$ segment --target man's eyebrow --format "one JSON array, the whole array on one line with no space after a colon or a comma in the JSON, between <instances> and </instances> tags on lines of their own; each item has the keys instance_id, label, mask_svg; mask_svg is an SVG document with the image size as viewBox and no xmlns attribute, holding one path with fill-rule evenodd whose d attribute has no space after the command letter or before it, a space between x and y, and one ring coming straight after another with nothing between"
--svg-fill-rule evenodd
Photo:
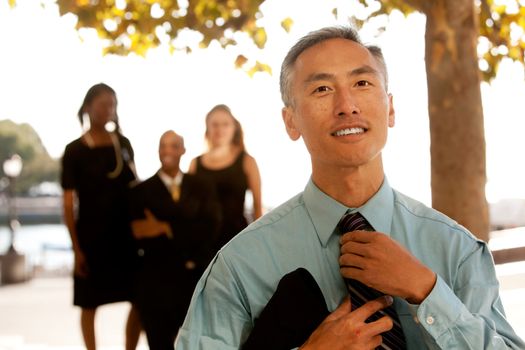
<instances>
[{"instance_id":1,"label":"man's eyebrow","mask_svg":"<svg viewBox=\"0 0 525 350\"><path fill-rule=\"evenodd\" d=\"M335 81L335 75L331 73L313 73L304 80L304 84L307 84L318 81ZM381 75L378 71L372 67L368 65L363 65L363 66L356 68L346 74L350 77L353 77L365 74Z\"/></svg>"},{"instance_id":2,"label":"man's eyebrow","mask_svg":"<svg viewBox=\"0 0 525 350\"><path fill-rule=\"evenodd\" d=\"M335 75L330 73L314 73L310 75L304 80L304 84L307 84L313 82L325 80L326 81L331 81L335 80Z\"/></svg>"},{"instance_id":3,"label":"man's eyebrow","mask_svg":"<svg viewBox=\"0 0 525 350\"><path fill-rule=\"evenodd\" d=\"M364 65L362 66L357 68L348 73L349 76L356 76L366 74L380 75L378 71L372 67L368 65Z\"/></svg>"}]
</instances>

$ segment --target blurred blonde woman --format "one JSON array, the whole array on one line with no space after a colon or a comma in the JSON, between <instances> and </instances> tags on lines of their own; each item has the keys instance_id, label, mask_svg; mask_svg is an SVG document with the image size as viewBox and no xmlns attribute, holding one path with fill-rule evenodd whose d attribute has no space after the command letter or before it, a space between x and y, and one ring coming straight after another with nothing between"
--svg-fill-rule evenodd
<instances>
[{"instance_id":1,"label":"blurred blonde woman","mask_svg":"<svg viewBox=\"0 0 525 350\"><path fill-rule=\"evenodd\" d=\"M260 174L255 159L246 152L244 144L242 126L234 116L228 106L221 104L212 108L205 117L206 127L205 137L208 144L208 151L191 161L189 172L208 177L215 184L222 211L222 222L215 246L217 250L239 232L247 226L248 221L245 215L245 197L247 189L251 192L253 199L253 211L249 220L254 220L262 216L261 183Z\"/></svg>"}]
</instances>

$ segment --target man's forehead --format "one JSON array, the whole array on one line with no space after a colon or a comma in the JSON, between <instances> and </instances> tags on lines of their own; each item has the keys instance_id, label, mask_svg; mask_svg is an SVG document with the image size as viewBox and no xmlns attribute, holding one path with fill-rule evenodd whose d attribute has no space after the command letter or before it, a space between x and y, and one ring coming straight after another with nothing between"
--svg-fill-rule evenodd
<instances>
[{"instance_id":1,"label":"man's forehead","mask_svg":"<svg viewBox=\"0 0 525 350\"><path fill-rule=\"evenodd\" d=\"M381 77L384 75L383 69L377 59L366 47L359 43L346 39L337 38L333 39L329 39L311 46L300 54L295 63L291 79L300 78L300 84L310 80L312 76L329 74L333 72L337 64L339 68L344 66L344 73L348 75L355 74L363 74L367 73L374 74Z\"/></svg>"},{"instance_id":2,"label":"man's forehead","mask_svg":"<svg viewBox=\"0 0 525 350\"><path fill-rule=\"evenodd\" d=\"M171 130L166 132L161 136L161 142L171 142L182 143L183 141L183 137L172 131Z\"/></svg>"}]
</instances>

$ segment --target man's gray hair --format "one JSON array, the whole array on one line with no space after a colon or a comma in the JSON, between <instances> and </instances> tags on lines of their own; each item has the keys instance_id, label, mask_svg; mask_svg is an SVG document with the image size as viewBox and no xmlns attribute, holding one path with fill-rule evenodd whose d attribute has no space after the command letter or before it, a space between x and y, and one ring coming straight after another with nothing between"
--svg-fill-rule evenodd
<instances>
[{"instance_id":1,"label":"man's gray hair","mask_svg":"<svg viewBox=\"0 0 525 350\"><path fill-rule=\"evenodd\" d=\"M291 76L293 72L294 65L299 55L309 48L315 45L330 39L346 39L358 43L367 49L374 57L378 62L384 76L385 84L385 88L388 89L388 75L386 65L381 48L373 45L365 45L361 40L357 31L353 27L339 26L327 27L309 33L303 37L290 49L283 62L281 67L280 78L280 89L283 102L286 107L293 106L293 99L291 95Z\"/></svg>"}]
</instances>

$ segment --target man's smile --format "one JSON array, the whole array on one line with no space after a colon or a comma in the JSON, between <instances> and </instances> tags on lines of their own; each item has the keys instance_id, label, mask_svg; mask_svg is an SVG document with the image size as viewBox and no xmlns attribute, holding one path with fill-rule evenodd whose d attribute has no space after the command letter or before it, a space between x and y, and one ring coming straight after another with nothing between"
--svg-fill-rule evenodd
<instances>
[{"instance_id":1,"label":"man's smile","mask_svg":"<svg viewBox=\"0 0 525 350\"><path fill-rule=\"evenodd\" d=\"M350 128L346 128L340 129L330 134L333 136L344 136L351 135L362 134L366 132L368 130L367 129L359 127L354 127Z\"/></svg>"}]
</instances>

